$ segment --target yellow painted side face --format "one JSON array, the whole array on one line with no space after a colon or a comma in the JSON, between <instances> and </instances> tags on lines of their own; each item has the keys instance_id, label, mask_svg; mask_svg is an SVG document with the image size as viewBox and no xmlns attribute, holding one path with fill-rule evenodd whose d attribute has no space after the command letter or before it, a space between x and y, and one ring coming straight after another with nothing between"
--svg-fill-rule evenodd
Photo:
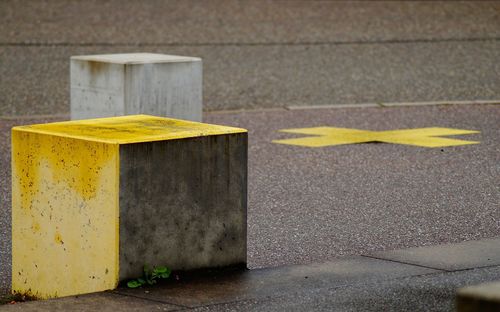
<instances>
[{"instance_id":1,"label":"yellow painted side face","mask_svg":"<svg viewBox=\"0 0 500 312\"><path fill-rule=\"evenodd\" d=\"M13 128L34 132L100 142L120 144L146 142L187 138L212 135L248 132L244 129L214 125L182 120L144 115L133 115L131 116L125 116L62 122L24 126Z\"/></svg>"},{"instance_id":2,"label":"yellow painted side face","mask_svg":"<svg viewBox=\"0 0 500 312\"><path fill-rule=\"evenodd\" d=\"M119 177L119 144L108 144L76 139L69 137L45 135L31 131L23 131L22 126L12 130L12 287L14 292L28 293L41 298L55 297L111 289L116 287L118 280L119 239L118 235L119 215L118 197ZM36 291L27 285L36 285Z\"/></svg>"}]
</instances>

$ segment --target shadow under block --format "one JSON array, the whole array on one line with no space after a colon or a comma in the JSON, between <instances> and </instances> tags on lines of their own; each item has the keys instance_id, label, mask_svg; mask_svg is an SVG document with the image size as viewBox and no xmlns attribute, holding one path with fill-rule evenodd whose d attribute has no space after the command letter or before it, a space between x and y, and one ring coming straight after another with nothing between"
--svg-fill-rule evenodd
<instances>
[{"instance_id":1,"label":"shadow under block","mask_svg":"<svg viewBox=\"0 0 500 312\"><path fill-rule=\"evenodd\" d=\"M126 54L117 54L74 56L70 58L70 95L71 116L72 120L139 114L145 114L197 121L202 121L202 62L201 58L148 53L130 53Z\"/></svg>"},{"instance_id":2,"label":"shadow under block","mask_svg":"<svg viewBox=\"0 0 500 312\"><path fill-rule=\"evenodd\" d=\"M465 287L458 290L456 298L456 308L457 312L493 312L500 311L500 282L494 282L492 283L486 283L478 285Z\"/></svg>"},{"instance_id":3,"label":"shadow under block","mask_svg":"<svg viewBox=\"0 0 500 312\"><path fill-rule=\"evenodd\" d=\"M30 293L40 298L57 297L114 289L120 281L141 276L144 265L165 265L175 270L185 270L241 264L246 263L247 169L247 132L243 129L144 115L137 115L14 127L12 131L12 286L13 292Z\"/></svg>"}]
</instances>

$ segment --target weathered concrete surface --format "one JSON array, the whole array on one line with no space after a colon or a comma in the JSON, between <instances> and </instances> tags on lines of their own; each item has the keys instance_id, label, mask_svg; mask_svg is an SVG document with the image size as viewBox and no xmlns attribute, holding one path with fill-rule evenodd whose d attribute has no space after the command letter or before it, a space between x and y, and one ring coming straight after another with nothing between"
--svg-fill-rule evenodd
<instances>
[{"instance_id":1,"label":"weathered concrete surface","mask_svg":"<svg viewBox=\"0 0 500 312\"><path fill-rule=\"evenodd\" d=\"M247 135L243 133L147 143L121 145L120 151L120 280L141 276L143 265L166 265L172 269L181 270L240 264L247 264Z\"/></svg>"},{"instance_id":2,"label":"weathered concrete surface","mask_svg":"<svg viewBox=\"0 0 500 312\"><path fill-rule=\"evenodd\" d=\"M114 289L121 279L140 277L144 265L166 265L174 270L216 267L246 263L247 139L246 130L146 115L127 116L14 127L12 134L12 290L42 298L58 297Z\"/></svg>"},{"instance_id":3,"label":"weathered concrete surface","mask_svg":"<svg viewBox=\"0 0 500 312\"><path fill-rule=\"evenodd\" d=\"M71 111L71 119L82 119L140 114L144 114L197 121L201 121L202 107L202 62L200 58L149 53L130 53L124 54L90 55L71 57L71 78L70 83L71 97L70 101Z\"/></svg>"},{"instance_id":4,"label":"weathered concrete surface","mask_svg":"<svg viewBox=\"0 0 500 312\"><path fill-rule=\"evenodd\" d=\"M457 307L457 312L489 312L500 311L500 281L495 283L488 283L462 288L458 290L456 303Z\"/></svg>"},{"instance_id":5,"label":"weathered concrete surface","mask_svg":"<svg viewBox=\"0 0 500 312\"><path fill-rule=\"evenodd\" d=\"M41 298L50 298L113 289L117 283L118 268L117 264L118 246L118 237L115 226L118 215L118 199L117 195L119 178L116 169L118 165L118 146L100 142L80 140L65 136L50 135L24 126L13 128L12 134L12 290L19 293L32 295Z\"/></svg>"}]
</instances>

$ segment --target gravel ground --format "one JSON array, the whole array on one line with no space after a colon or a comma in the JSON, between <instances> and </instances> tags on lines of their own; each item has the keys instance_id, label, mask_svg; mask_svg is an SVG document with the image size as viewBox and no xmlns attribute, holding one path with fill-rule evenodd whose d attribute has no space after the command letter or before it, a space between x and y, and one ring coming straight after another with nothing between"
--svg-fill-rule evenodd
<instances>
[{"instance_id":1,"label":"gravel ground","mask_svg":"<svg viewBox=\"0 0 500 312\"><path fill-rule=\"evenodd\" d=\"M411 101L460 100L477 100L500 99L500 41L486 41L482 42L423 42L415 43L331 45L263 46L248 46L142 47L124 46L96 48L92 47L0 47L0 77L10 77L0 81L0 89L6 91L0 93L0 115L22 115L64 113L69 111L69 56L78 54L109 53L144 51L203 57L204 66L204 109L208 111L246 108L279 107L295 105L392 102Z\"/></svg>"},{"instance_id":2,"label":"gravel ground","mask_svg":"<svg viewBox=\"0 0 500 312\"><path fill-rule=\"evenodd\" d=\"M0 6L0 90L0 116L63 113L69 111L69 59L70 55L135 52L154 52L202 57L204 62L204 106L207 111L226 109L280 107L291 105L312 105L375 102L434 101L449 100L500 100L500 2L431 2L269 1L247 2L219 1L156 1L137 2L113 0L104 2L100 1L1 1Z\"/></svg>"},{"instance_id":3,"label":"gravel ground","mask_svg":"<svg viewBox=\"0 0 500 312\"><path fill-rule=\"evenodd\" d=\"M206 120L213 123L232 125L249 129L249 263L251 267L275 266L283 264L317 262L343 255L367 253L374 250L395 249L499 236L500 232L500 150L498 142L500 135L500 105L467 105L394 108L326 109L295 111L256 112L208 115ZM374 130L384 130L429 127L444 127L482 131L480 134L457 136L462 139L481 141L478 145L460 146L434 149L400 145L374 143L317 148L318 149L274 144L270 140L302 136L276 132L281 129L316 126L330 126Z\"/></svg>"}]
</instances>

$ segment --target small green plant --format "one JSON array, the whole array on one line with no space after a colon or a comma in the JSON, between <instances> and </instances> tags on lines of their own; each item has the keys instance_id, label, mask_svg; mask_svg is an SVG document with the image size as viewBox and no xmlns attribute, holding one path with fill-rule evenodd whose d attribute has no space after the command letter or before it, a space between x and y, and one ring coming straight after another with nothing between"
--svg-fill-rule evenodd
<instances>
[{"instance_id":1,"label":"small green plant","mask_svg":"<svg viewBox=\"0 0 500 312\"><path fill-rule=\"evenodd\" d=\"M146 284L152 285L156 284L159 279L166 279L171 275L171 271L168 267L162 266L154 267L152 268L145 264L143 272L143 277L138 278L130 281L126 284L130 288L135 288L140 287Z\"/></svg>"}]
</instances>

